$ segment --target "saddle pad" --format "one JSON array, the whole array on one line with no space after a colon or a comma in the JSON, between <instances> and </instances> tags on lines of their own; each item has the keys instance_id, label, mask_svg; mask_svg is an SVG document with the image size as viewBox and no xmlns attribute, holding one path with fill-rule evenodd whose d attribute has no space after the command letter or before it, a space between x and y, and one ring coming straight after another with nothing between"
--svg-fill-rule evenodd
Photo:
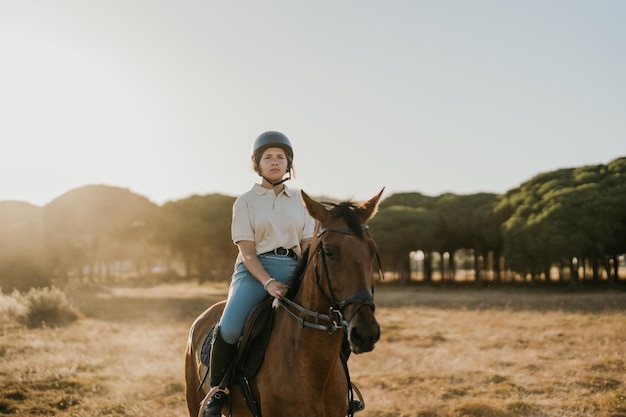
<instances>
[{"instance_id":1,"label":"saddle pad","mask_svg":"<svg viewBox=\"0 0 626 417\"><path fill-rule=\"evenodd\" d=\"M201 361L204 366L209 367L210 365L210 356L212 344L214 330L216 326L213 326L208 333L202 345L200 356Z\"/></svg>"},{"instance_id":2,"label":"saddle pad","mask_svg":"<svg viewBox=\"0 0 626 417\"><path fill-rule=\"evenodd\" d=\"M271 332L273 322L274 312L271 305L272 299L261 303L254 308L249 315L245 325L243 334L240 343L237 361L239 364L238 368L250 379L255 375L262 363ZM200 354L201 363L209 368L210 365L210 357L214 330L216 326L213 326L208 333L203 342Z\"/></svg>"}]
</instances>

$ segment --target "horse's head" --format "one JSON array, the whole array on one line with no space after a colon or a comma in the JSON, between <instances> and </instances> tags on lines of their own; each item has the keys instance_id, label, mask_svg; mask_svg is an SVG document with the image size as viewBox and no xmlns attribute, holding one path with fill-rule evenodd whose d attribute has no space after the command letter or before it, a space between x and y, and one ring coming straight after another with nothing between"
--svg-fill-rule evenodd
<instances>
[{"instance_id":1,"label":"horse's head","mask_svg":"<svg viewBox=\"0 0 626 417\"><path fill-rule=\"evenodd\" d=\"M350 202L324 205L310 198L306 193L302 192L302 198L311 216L317 220L317 230L311 246L308 264L314 266L317 285L326 301L334 312L342 316L352 351L358 353L372 351L380 336L380 329L374 315L373 284L373 264L378 255L375 243L367 229L366 222L375 215L382 192L360 206Z\"/></svg>"}]
</instances>

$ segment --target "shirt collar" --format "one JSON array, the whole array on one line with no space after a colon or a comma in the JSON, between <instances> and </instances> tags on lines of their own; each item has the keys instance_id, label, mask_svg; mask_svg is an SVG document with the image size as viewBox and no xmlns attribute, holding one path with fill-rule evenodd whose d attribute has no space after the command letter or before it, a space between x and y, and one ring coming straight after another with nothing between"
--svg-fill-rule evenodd
<instances>
[{"instance_id":1,"label":"shirt collar","mask_svg":"<svg viewBox=\"0 0 626 417\"><path fill-rule=\"evenodd\" d=\"M255 183L253 187L254 192L259 195L263 195L269 192L270 192L274 193L273 189L269 189L264 187L257 183ZM289 197L293 196L296 193L292 190L285 184L284 188L283 193Z\"/></svg>"}]
</instances>

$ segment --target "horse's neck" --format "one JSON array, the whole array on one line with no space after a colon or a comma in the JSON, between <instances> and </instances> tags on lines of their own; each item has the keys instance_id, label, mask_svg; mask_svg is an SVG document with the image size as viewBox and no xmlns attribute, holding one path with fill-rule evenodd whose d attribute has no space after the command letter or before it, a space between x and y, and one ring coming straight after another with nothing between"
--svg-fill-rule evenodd
<instances>
[{"instance_id":1,"label":"horse's neck","mask_svg":"<svg viewBox=\"0 0 626 417\"><path fill-rule=\"evenodd\" d=\"M343 332L330 332L301 325L298 320L285 311L275 317L274 330L270 343L275 342L271 349L266 355L266 361L271 369L277 369L276 359L282 363L281 369L285 372L285 377L304 380L312 387L319 385L315 390L323 390L322 386L337 373L343 374L340 354ZM306 321L313 322L313 317L306 317ZM320 324L326 325L328 323L320 321ZM345 381L344 377L340 377L340 381ZM328 312L319 312L324 315Z\"/></svg>"},{"instance_id":2,"label":"horse's neck","mask_svg":"<svg viewBox=\"0 0 626 417\"><path fill-rule=\"evenodd\" d=\"M284 309L280 308L276 313L272 334L262 367L257 376L255 384L262 400L267 397L270 404L278 403L283 407L292 407L289 415L338 415L334 408L341 408L346 396L346 376L340 357L340 352L343 335L343 331L330 332L301 325L300 321ZM328 314L328 307L324 310L316 310L325 301L318 297L311 296L306 287L301 287L293 301L303 307L324 315ZM325 409L314 414L303 414L303 410L318 410L321 397L330 403L330 411ZM312 316L302 316L308 322L315 321ZM277 415L278 411L266 413L267 415Z\"/></svg>"},{"instance_id":3,"label":"horse's neck","mask_svg":"<svg viewBox=\"0 0 626 417\"><path fill-rule=\"evenodd\" d=\"M342 333L338 332L333 333L301 326L297 319L281 308L275 317L274 328L264 362L255 382L261 401L268 410L262 415L284 415L317 416L338 415L336 408L341 408L346 396L346 378L340 355ZM320 402L324 403L329 410L319 410ZM279 407L273 411L270 407Z\"/></svg>"},{"instance_id":4,"label":"horse's neck","mask_svg":"<svg viewBox=\"0 0 626 417\"><path fill-rule=\"evenodd\" d=\"M282 336L290 340L296 348L303 350L297 354L306 353L310 350L312 355L319 358L327 357L332 361L336 360L339 356L339 352L341 345L342 335L342 331L329 332L329 331L311 328L303 325L296 319L288 314L284 314L282 318L285 322L286 327L291 329L288 333ZM329 315L331 306L330 301L321 291L315 283L313 279L305 279L300 289L293 300L297 304L313 313L317 313L321 316ZM315 322L320 325L330 325L331 323L325 320L317 319L312 315L306 314L302 314L303 319L308 322Z\"/></svg>"},{"instance_id":5,"label":"horse's neck","mask_svg":"<svg viewBox=\"0 0 626 417\"><path fill-rule=\"evenodd\" d=\"M320 291L311 291L307 289L307 285L303 285L303 286L298 293L294 298L294 302L295 302L304 308L308 310L322 314L328 314L331 305L327 297L323 295ZM308 319L312 319L309 316Z\"/></svg>"}]
</instances>

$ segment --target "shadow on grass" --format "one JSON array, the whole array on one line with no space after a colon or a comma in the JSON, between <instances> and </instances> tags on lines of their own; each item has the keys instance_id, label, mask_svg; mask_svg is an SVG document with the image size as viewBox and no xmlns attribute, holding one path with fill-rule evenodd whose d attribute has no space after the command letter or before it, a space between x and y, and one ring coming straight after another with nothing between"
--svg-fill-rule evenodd
<instances>
[{"instance_id":1,"label":"shadow on grass","mask_svg":"<svg viewBox=\"0 0 626 417\"><path fill-rule=\"evenodd\" d=\"M198 315L213 304L222 300L224 297L183 299L175 298L151 298L129 297L101 298L89 296L75 299L74 304L86 317L109 321L123 322L128 321L153 321L157 322L170 321L179 321L192 323Z\"/></svg>"},{"instance_id":2,"label":"shadow on grass","mask_svg":"<svg viewBox=\"0 0 626 417\"><path fill-rule=\"evenodd\" d=\"M626 292L594 290L582 291L570 291L562 289L551 289L461 288L449 286L413 286L377 285L375 293L375 302L378 307L391 308L399 308L408 306L458 310L552 311L591 313L626 312ZM208 307L226 298L226 291L201 296L193 295L192 288L187 296L145 297L138 293L122 296L115 296L105 291L82 292L73 296L73 304L87 317L109 321L153 321L157 322L170 321L178 321L190 323Z\"/></svg>"},{"instance_id":3,"label":"shadow on grass","mask_svg":"<svg viewBox=\"0 0 626 417\"><path fill-rule=\"evenodd\" d=\"M479 289L461 288L450 286L413 286L403 287L382 285L376 288L375 299L377 307L395 307L418 306L429 307L441 309L468 310L486 310L493 309L513 311L559 311L589 313L626 312L626 292L622 291L591 290L583 291L572 291L564 289L483 288Z\"/></svg>"}]
</instances>

